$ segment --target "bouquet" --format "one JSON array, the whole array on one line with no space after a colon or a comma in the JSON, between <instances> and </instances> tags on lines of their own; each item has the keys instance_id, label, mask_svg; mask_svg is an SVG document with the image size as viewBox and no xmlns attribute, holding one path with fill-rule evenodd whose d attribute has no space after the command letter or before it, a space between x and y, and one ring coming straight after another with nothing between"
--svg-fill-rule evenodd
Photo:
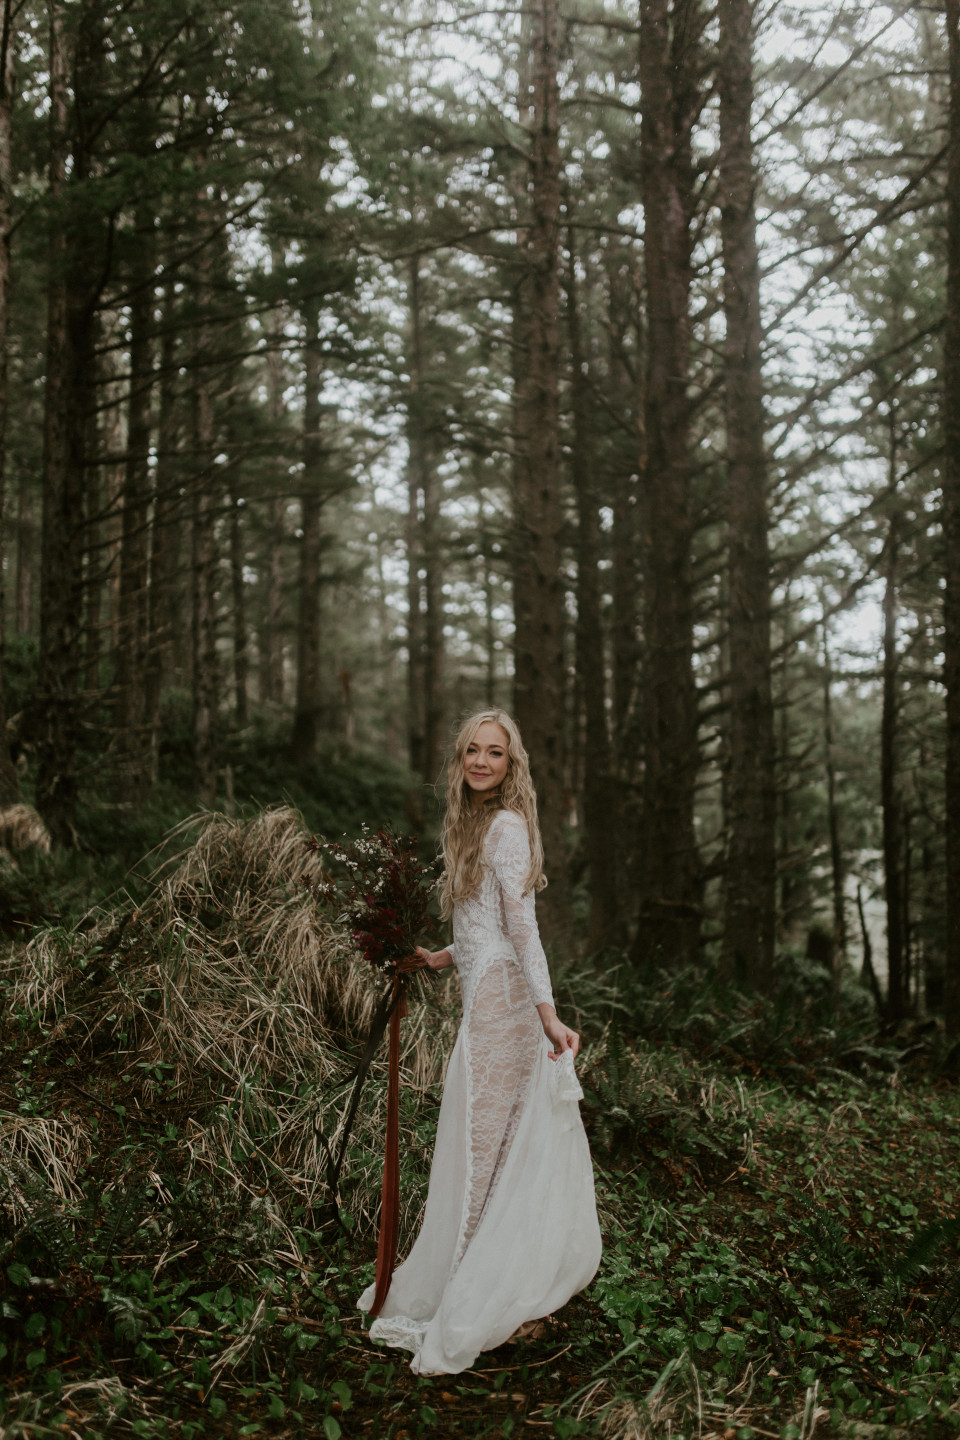
<instances>
[{"instance_id":1,"label":"bouquet","mask_svg":"<svg viewBox=\"0 0 960 1440\"><path fill-rule=\"evenodd\" d=\"M417 943L430 923L428 909L434 877L416 856L411 839L407 843L386 828L370 834L365 827L359 839L334 841L316 837L311 846L336 867L317 886L318 898L349 932L355 945L377 974L392 983L375 1011L367 1042L356 1071L353 1092L341 1134L339 1157L335 1159L327 1143L328 1185L336 1209L339 1178L365 1078L388 1023L390 1027L386 1137L375 1292L371 1314L378 1315L389 1289L397 1253L399 1214L399 1026L406 1009L405 989L410 977L426 965L415 953Z\"/></svg>"},{"instance_id":2,"label":"bouquet","mask_svg":"<svg viewBox=\"0 0 960 1440\"><path fill-rule=\"evenodd\" d=\"M425 931L430 927L429 902L435 879L432 867L425 867L416 855L412 838L406 841L386 828L370 834L365 828L357 840L316 838L310 843L333 867L317 887L318 900L333 912L337 922L346 928L360 953L379 974L393 980L404 962L410 960Z\"/></svg>"}]
</instances>

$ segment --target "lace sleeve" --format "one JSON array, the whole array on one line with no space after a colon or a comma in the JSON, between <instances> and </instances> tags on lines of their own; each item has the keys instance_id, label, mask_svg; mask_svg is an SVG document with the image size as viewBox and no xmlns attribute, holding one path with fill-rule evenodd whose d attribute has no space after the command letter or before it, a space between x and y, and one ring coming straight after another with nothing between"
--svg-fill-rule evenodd
<instances>
[{"instance_id":1,"label":"lace sleeve","mask_svg":"<svg viewBox=\"0 0 960 1440\"><path fill-rule=\"evenodd\" d=\"M530 844L524 819L510 811L503 811L496 817L493 835L492 867L502 890L503 906L507 934L516 952L534 1004L554 1003L548 967L536 921L534 892L523 893L530 864Z\"/></svg>"}]
</instances>

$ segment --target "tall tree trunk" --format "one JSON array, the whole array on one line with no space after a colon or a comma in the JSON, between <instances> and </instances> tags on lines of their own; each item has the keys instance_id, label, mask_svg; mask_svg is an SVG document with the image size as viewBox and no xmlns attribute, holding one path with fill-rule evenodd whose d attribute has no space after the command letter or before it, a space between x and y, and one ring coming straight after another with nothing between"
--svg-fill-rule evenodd
<instances>
[{"instance_id":1,"label":"tall tree trunk","mask_svg":"<svg viewBox=\"0 0 960 1440\"><path fill-rule=\"evenodd\" d=\"M642 748L638 741L637 699L641 685L639 627L640 614L639 521L639 480L646 462L645 399L645 331L640 270L630 276L630 291L625 297L618 283L615 268L608 267L607 320L611 400L621 415L634 417L634 443L615 466L609 487L613 516L611 539L611 588L612 734L617 773L622 783L636 785L639 780ZM631 371L627 357L627 336L632 325L636 334L636 354ZM635 856L630 855L633 871Z\"/></svg>"},{"instance_id":2,"label":"tall tree trunk","mask_svg":"<svg viewBox=\"0 0 960 1440\"><path fill-rule=\"evenodd\" d=\"M126 415L117 379L108 371L110 362L105 356L100 377L105 402L87 422L88 452L97 462L87 464L87 537L85 577L85 687L91 696L99 692L104 652L112 656L116 647L120 625L120 589L123 524L122 502L125 482L127 439Z\"/></svg>"},{"instance_id":3,"label":"tall tree trunk","mask_svg":"<svg viewBox=\"0 0 960 1440\"><path fill-rule=\"evenodd\" d=\"M15 32L12 0L3 0L2 25L0 32L0 809L17 802L19 798L19 784L6 741L6 709L3 685L3 675L6 644L6 576L8 555L6 514L6 436L8 401L8 328L10 277L10 235L12 220L12 182L11 129L13 98Z\"/></svg>"},{"instance_id":4,"label":"tall tree trunk","mask_svg":"<svg viewBox=\"0 0 960 1440\"><path fill-rule=\"evenodd\" d=\"M699 940L702 886L694 826L695 785L698 768L698 703L693 671L692 519L689 450L689 405L687 395L690 338L691 220L694 202L690 131L700 109L698 55L703 20L696 0L640 0L641 165L648 314L645 471L641 475L644 660L644 843L638 930L633 953L637 963L679 966L695 961Z\"/></svg>"},{"instance_id":5,"label":"tall tree trunk","mask_svg":"<svg viewBox=\"0 0 960 1440\"><path fill-rule=\"evenodd\" d=\"M211 345L209 320L201 319L196 329L191 420L191 446L193 457L191 500L193 740L196 793L200 804L211 809L216 804L218 765L218 727L219 685L217 646L217 575L218 561L216 531L217 494L214 480L215 426L211 388ZM198 286L198 303L203 310L209 303L209 286L201 282Z\"/></svg>"},{"instance_id":6,"label":"tall tree trunk","mask_svg":"<svg viewBox=\"0 0 960 1440\"><path fill-rule=\"evenodd\" d=\"M823 617L823 719L825 768L827 783L828 827L830 846L833 906L832 967L835 974L840 964L846 957L847 936L846 929L845 879L836 788L832 700L833 676L826 616Z\"/></svg>"},{"instance_id":7,"label":"tall tree trunk","mask_svg":"<svg viewBox=\"0 0 960 1440\"><path fill-rule=\"evenodd\" d=\"M319 731L321 698L320 689L321 496L322 460L320 391L322 381L320 360L317 303L310 300L304 314L305 341L304 350L305 389L303 443L303 487L301 495L301 525L297 643L297 687L291 747L293 758L299 763L308 763L315 758Z\"/></svg>"},{"instance_id":8,"label":"tall tree trunk","mask_svg":"<svg viewBox=\"0 0 960 1440\"><path fill-rule=\"evenodd\" d=\"M150 780L150 744L144 704L148 617L148 513L151 496L150 452L154 374L154 309L152 216L141 210L137 216L142 237L130 311L130 366L126 450L122 496L122 522L114 674L115 759L113 780L116 798L140 809Z\"/></svg>"},{"instance_id":9,"label":"tall tree trunk","mask_svg":"<svg viewBox=\"0 0 960 1440\"><path fill-rule=\"evenodd\" d=\"M901 921L903 963L902 970L902 988L905 1004L909 1009L913 1006L917 998L914 980L913 949L913 930L911 918L912 894L912 840L911 829L912 813L908 805L902 809L902 870L901 893L902 912Z\"/></svg>"},{"instance_id":10,"label":"tall tree trunk","mask_svg":"<svg viewBox=\"0 0 960 1440\"><path fill-rule=\"evenodd\" d=\"M720 194L724 279L727 494L729 697L728 839L721 967L726 974L765 990L774 979L775 876L775 761L771 675L769 560L759 278L754 197L756 185L751 132L753 97L753 0L719 0Z\"/></svg>"},{"instance_id":11,"label":"tall tree trunk","mask_svg":"<svg viewBox=\"0 0 960 1440\"><path fill-rule=\"evenodd\" d=\"M168 282L163 301L159 388L158 438L151 538L144 696L144 723L150 760L150 784L156 784L159 767L159 737L163 686L171 677L174 630L181 624L179 561L180 539L183 526L181 491L181 398L178 393L178 350L175 288Z\"/></svg>"},{"instance_id":12,"label":"tall tree trunk","mask_svg":"<svg viewBox=\"0 0 960 1440\"><path fill-rule=\"evenodd\" d=\"M570 928L564 828L565 596L561 572L563 515L558 434L558 394L561 359L559 320L559 235L561 194L558 119L558 14L556 0L534 0L528 15L529 52L521 56L522 90L519 107L529 129L529 212L523 272L515 307L515 372L522 381L515 391L516 441L512 546L515 624L514 710L530 759L538 797L546 870L551 882L541 908L546 935L560 939Z\"/></svg>"},{"instance_id":13,"label":"tall tree trunk","mask_svg":"<svg viewBox=\"0 0 960 1440\"><path fill-rule=\"evenodd\" d=\"M420 488L416 480L411 446L408 475L406 529L407 587L406 640L407 658L406 684L407 690L407 744L409 764L412 771L423 777L423 734L424 648L423 557L421 551L421 503Z\"/></svg>"},{"instance_id":14,"label":"tall tree trunk","mask_svg":"<svg viewBox=\"0 0 960 1440\"><path fill-rule=\"evenodd\" d=\"M440 492L427 391L423 333L423 300L420 256L413 256L409 265L408 298L410 321L410 378L407 409L407 433L409 458L408 557L408 605L411 611L408 626L408 705L411 767L431 786L437 781L442 749L443 694L442 687L443 611L442 574L439 550Z\"/></svg>"},{"instance_id":15,"label":"tall tree trunk","mask_svg":"<svg viewBox=\"0 0 960 1440\"><path fill-rule=\"evenodd\" d=\"M638 638L640 599L638 567L638 498L636 477L619 467L611 483L613 520L611 538L612 579L611 656L612 684L612 718L614 741L621 777L635 783L639 773L638 747L635 743L635 706L640 681L640 643Z\"/></svg>"},{"instance_id":16,"label":"tall tree trunk","mask_svg":"<svg viewBox=\"0 0 960 1440\"><path fill-rule=\"evenodd\" d=\"M605 649L602 621L599 565L601 536L595 483L596 465L591 427L586 358L582 341L575 236L570 232L567 304L571 367L571 394L573 418L572 471L577 507L577 620L575 640L576 669L581 691L584 720L583 751L583 797L585 844L590 880L590 949L595 952L621 942L619 864L621 841L617 802L619 791L612 774L612 750L607 722Z\"/></svg>"},{"instance_id":17,"label":"tall tree trunk","mask_svg":"<svg viewBox=\"0 0 960 1440\"><path fill-rule=\"evenodd\" d=\"M947 292L944 342L944 416L945 450L943 472L943 522L946 583L944 602L944 682L946 690L946 764L945 781L947 926L944 1007L947 1030L952 1037L960 1036L960 0L946 0L950 85L947 196Z\"/></svg>"},{"instance_id":18,"label":"tall tree trunk","mask_svg":"<svg viewBox=\"0 0 960 1440\"><path fill-rule=\"evenodd\" d=\"M282 494L275 494L266 502L266 529L265 600L261 623L258 671L258 694L261 702L281 705L285 697L283 611L283 582L286 500ZM285 312L281 309L272 323L272 337L267 359L270 413L277 432L281 433L285 412L284 389L284 362L281 350ZM283 262L282 252L274 250L274 268L279 269ZM283 484L283 467L277 470L277 485Z\"/></svg>"},{"instance_id":19,"label":"tall tree trunk","mask_svg":"<svg viewBox=\"0 0 960 1440\"><path fill-rule=\"evenodd\" d=\"M384 702L385 713L383 730L385 751L389 758L397 760L406 749L406 738L398 719L398 708L395 701L400 682L397 672L398 668L394 629L394 615L389 599L390 586L386 574L386 553L390 541L382 532L377 532L374 540L376 567L376 606L378 622L379 678L379 695Z\"/></svg>"},{"instance_id":20,"label":"tall tree trunk","mask_svg":"<svg viewBox=\"0 0 960 1440\"><path fill-rule=\"evenodd\" d=\"M42 546L40 596L40 640L36 708L37 764L36 803L56 845L74 843L77 790L75 763L78 717L77 695L82 585L84 482L85 377L90 374L92 327L89 290L73 267L62 215L51 222L48 252L48 294L46 379L44 409ZM64 196L67 168L68 99L67 90L68 59L64 51L62 18L55 4L51 6L49 35L50 113L49 190L54 206ZM78 269L85 260L83 239L74 254Z\"/></svg>"},{"instance_id":21,"label":"tall tree trunk","mask_svg":"<svg viewBox=\"0 0 960 1440\"><path fill-rule=\"evenodd\" d=\"M287 501L283 496L273 496L267 503L267 539L265 589L265 608L258 671L258 693L261 701L281 706L285 699L285 651L283 621L283 581L286 534L285 522Z\"/></svg>"},{"instance_id":22,"label":"tall tree trunk","mask_svg":"<svg viewBox=\"0 0 960 1440\"><path fill-rule=\"evenodd\" d=\"M625 433L611 455L606 490L613 517L610 534L610 685L613 776L618 787L619 860L621 925L625 931L636 918L635 908L643 866L643 811L639 802L643 775L640 519L640 478L646 467L645 391L646 387L646 328L644 308L642 260L631 255L625 264L610 263L607 267L607 362L609 373L609 403L625 421Z\"/></svg>"},{"instance_id":23,"label":"tall tree trunk","mask_svg":"<svg viewBox=\"0 0 960 1440\"><path fill-rule=\"evenodd\" d=\"M83 578L83 639L82 686L89 698L100 694L105 623L104 604L109 563L107 556L105 510L109 508L107 474L112 475L115 467L108 468L107 455L121 451L123 429L119 415L119 404L101 407L88 416L86 435L87 462L84 487L86 506L86 549ZM102 327L98 327L98 343L102 336Z\"/></svg>"},{"instance_id":24,"label":"tall tree trunk","mask_svg":"<svg viewBox=\"0 0 960 1440\"><path fill-rule=\"evenodd\" d=\"M793 797L794 791L790 698L790 666L797 646L793 638L793 597L788 579L781 607L782 628L777 647L779 658L776 692L777 734L777 870L779 886L777 920L779 939L788 944L797 942L794 923L802 902L797 881L797 850L794 842L795 828Z\"/></svg>"},{"instance_id":25,"label":"tall tree trunk","mask_svg":"<svg viewBox=\"0 0 960 1440\"><path fill-rule=\"evenodd\" d=\"M32 488L27 470L22 469L18 480L17 525L15 620L17 636L31 635L33 628L33 597L35 577L34 571L36 543L36 531Z\"/></svg>"},{"instance_id":26,"label":"tall tree trunk","mask_svg":"<svg viewBox=\"0 0 960 1440\"><path fill-rule=\"evenodd\" d=\"M860 978L861 985L868 985L874 998L878 1017L882 1017L884 1008L882 994L873 963L872 943L865 917L862 896L862 886L857 883L856 902L860 924L862 948L862 968Z\"/></svg>"},{"instance_id":27,"label":"tall tree trunk","mask_svg":"<svg viewBox=\"0 0 960 1440\"><path fill-rule=\"evenodd\" d=\"M241 522L243 503L234 480L229 488L230 526L229 530L233 640L233 670L236 725L241 729L248 724L248 677L249 667L244 570L243 530Z\"/></svg>"},{"instance_id":28,"label":"tall tree trunk","mask_svg":"<svg viewBox=\"0 0 960 1440\"><path fill-rule=\"evenodd\" d=\"M485 514L486 497L481 490L478 500L478 523L482 582L484 603L483 624L485 667L484 701L486 708L493 709L497 702L497 628L495 610L495 575L491 552L491 541Z\"/></svg>"},{"instance_id":29,"label":"tall tree trunk","mask_svg":"<svg viewBox=\"0 0 960 1440\"><path fill-rule=\"evenodd\" d=\"M882 841L885 885L888 961L887 1014L891 1021L898 1021L905 1013L906 1003L903 981L902 826L897 768L897 735L899 686L897 640L897 601L899 542L899 519L895 509L891 514L886 542L885 587L883 606L883 668L881 734L881 773ZM895 475L894 431L895 419L891 416L891 473Z\"/></svg>"}]
</instances>

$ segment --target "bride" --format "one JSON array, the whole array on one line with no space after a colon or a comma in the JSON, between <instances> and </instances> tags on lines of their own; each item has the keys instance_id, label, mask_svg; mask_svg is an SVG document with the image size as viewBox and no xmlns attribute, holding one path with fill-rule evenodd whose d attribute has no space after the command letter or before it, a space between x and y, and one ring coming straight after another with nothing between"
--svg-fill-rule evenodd
<instances>
[{"instance_id":1,"label":"bride","mask_svg":"<svg viewBox=\"0 0 960 1440\"><path fill-rule=\"evenodd\" d=\"M573 1067L580 1037L558 1019L535 916L534 891L545 886L535 793L517 724L501 709L473 715L462 727L449 768L447 806L443 829L444 876L441 887L444 917L453 917L454 944L438 952L417 951L435 970L456 964L462 992L463 1019L446 1075L422 1229L406 1261L397 1268L380 1314L370 1327L370 1338L413 1351L412 1370L420 1374L459 1373L478 1357L552 1312L591 1282L602 1254L590 1155L577 1104L581 1093ZM359 1299L360 1310L369 1311L375 1292L372 1284Z\"/></svg>"}]
</instances>

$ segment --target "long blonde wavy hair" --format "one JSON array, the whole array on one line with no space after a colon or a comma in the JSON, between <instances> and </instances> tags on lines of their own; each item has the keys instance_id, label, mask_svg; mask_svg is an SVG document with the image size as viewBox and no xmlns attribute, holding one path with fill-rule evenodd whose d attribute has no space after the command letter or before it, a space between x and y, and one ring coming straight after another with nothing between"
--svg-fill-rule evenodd
<instances>
[{"instance_id":1,"label":"long blonde wavy hair","mask_svg":"<svg viewBox=\"0 0 960 1440\"><path fill-rule=\"evenodd\" d=\"M525 820L530 843L531 865L524 886L524 893L544 888L547 882L543 869L543 852L537 816L536 795L530 772L529 758L514 719L502 709L492 708L472 715L462 723L448 768L446 806L441 835L444 866L444 875L439 887L442 915L448 919L454 906L474 895L481 882L484 868L483 842L495 814L502 809L514 811ZM467 749L482 725L489 722L498 724L507 736L507 771L500 789L491 794L477 810L472 807L472 793L466 781L464 766Z\"/></svg>"}]
</instances>

